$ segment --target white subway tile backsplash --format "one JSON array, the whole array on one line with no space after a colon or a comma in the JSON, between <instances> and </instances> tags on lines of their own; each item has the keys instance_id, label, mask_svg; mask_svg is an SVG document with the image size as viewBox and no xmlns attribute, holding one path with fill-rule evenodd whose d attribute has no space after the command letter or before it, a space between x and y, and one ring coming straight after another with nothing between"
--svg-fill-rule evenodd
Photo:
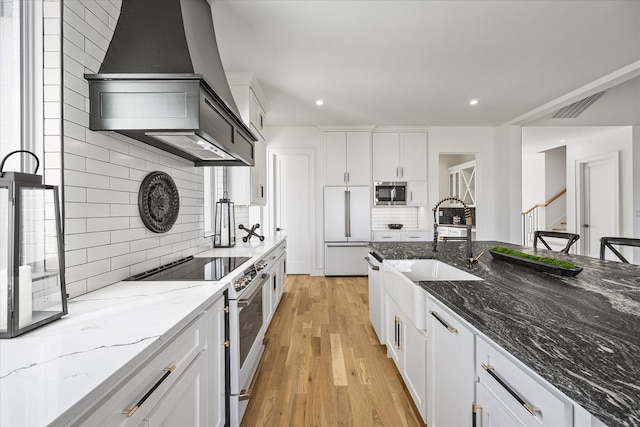
<instances>
[{"instance_id":1,"label":"white subway tile backsplash","mask_svg":"<svg viewBox=\"0 0 640 427\"><path fill-rule=\"evenodd\" d=\"M78 109L68 104L64 104L64 116L65 120L80 125L84 127L89 127L89 114L83 109Z\"/></svg>"},{"instance_id":2,"label":"white subway tile backsplash","mask_svg":"<svg viewBox=\"0 0 640 427\"><path fill-rule=\"evenodd\" d=\"M159 237L151 237L143 239L130 241L130 245L131 251L137 251L151 249L159 246Z\"/></svg>"},{"instance_id":3,"label":"white subway tile backsplash","mask_svg":"<svg viewBox=\"0 0 640 427\"><path fill-rule=\"evenodd\" d=\"M56 1L44 1L43 4L43 15L49 18L59 18L61 15L61 7L60 2Z\"/></svg>"},{"instance_id":4,"label":"white subway tile backsplash","mask_svg":"<svg viewBox=\"0 0 640 427\"><path fill-rule=\"evenodd\" d=\"M94 144L83 142L84 134L82 139L68 138L66 134L64 143L65 151L71 153L88 158L98 160L105 161L109 161L109 150L106 149Z\"/></svg>"},{"instance_id":5,"label":"white subway tile backsplash","mask_svg":"<svg viewBox=\"0 0 640 427\"><path fill-rule=\"evenodd\" d=\"M146 250L146 253L147 259L158 258L172 254L173 254L173 251L171 246L159 246L154 248Z\"/></svg>"},{"instance_id":6,"label":"white subway tile backsplash","mask_svg":"<svg viewBox=\"0 0 640 427\"><path fill-rule=\"evenodd\" d=\"M111 242L114 243L126 241L139 240L144 239L146 235L146 232L144 228L138 228L134 229L130 228L129 229L115 230L111 232ZM114 219L130 219L127 217L123 217L121 218L111 218Z\"/></svg>"},{"instance_id":7,"label":"white subway tile backsplash","mask_svg":"<svg viewBox=\"0 0 640 427\"><path fill-rule=\"evenodd\" d=\"M43 33L46 35L50 35L55 34L60 36L61 32L59 16L60 15L58 11L56 13L59 17L47 17L46 10L45 10L43 15L46 17L43 20Z\"/></svg>"},{"instance_id":8,"label":"white subway tile backsplash","mask_svg":"<svg viewBox=\"0 0 640 427\"><path fill-rule=\"evenodd\" d=\"M158 163L159 155L144 148L136 145L129 145L129 153L130 155L138 158L143 159L148 162L154 163ZM146 166L145 165L145 170L148 170Z\"/></svg>"},{"instance_id":9,"label":"white subway tile backsplash","mask_svg":"<svg viewBox=\"0 0 640 427\"><path fill-rule=\"evenodd\" d=\"M87 229L86 225L87 219L83 218L65 218L64 225L64 231L65 235L84 233L86 233Z\"/></svg>"},{"instance_id":10,"label":"white subway tile backsplash","mask_svg":"<svg viewBox=\"0 0 640 427\"><path fill-rule=\"evenodd\" d=\"M79 141L83 141L85 137L85 128L78 124L64 120L64 133L65 137L71 138L75 139Z\"/></svg>"},{"instance_id":11,"label":"white subway tile backsplash","mask_svg":"<svg viewBox=\"0 0 640 427\"><path fill-rule=\"evenodd\" d=\"M85 19L88 25L92 28L101 36L108 39L112 38L113 31L108 26L108 20L105 15L105 21L103 21L94 14L92 10L85 9ZM92 36L87 38L93 38ZM98 58L101 60L103 58Z\"/></svg>"},{"instance_id":12,"label":"white subway tile backsplash","mask_svg":"<svg viewBox=\"0 0 640 427\"><path fill-rule=\"evenodd\" d=\"M111 266L113 269L117 269L125 267L129 267L133 265L138 264L147 260L146 251L138 251L140 252L129 253L119 256L115 256L111 258Z\"/></svg>"},{"instance_id":13,"label":"white subway tile backsplash","mask_svg":"<svg viewBox=\"0 0 640 427\"><path fill-rule=\"evenodd\" d=\"M87 200L86 194L88 189L81 187L65 186L65 202L74 202L85 203Z\"/></svg>"},{"instance_id":14,"label":"white subway tile backsplash","mask_svg":"<svg viewBox=\"0 0 640 427\"><path fill-rule=\"evenodd\" d=\"M65 180L65 185L77 186L79 187L94 188L109 189L109 177L99 175L95 175L91 173L69 170L65 170L64 174Z\"/></svg>"},{"instance_id":15,"label":"white subway tile backsplash","mask_svg":"<svg viewBox=\"0 0 640 427\"><path fill-rule=\"evenodd\" d=\"M61 57L59 51L54 51L52 52L43 52L43 64L44 68L54 68L60 71L62 63Z\"/></svg>"},{"instance_id":16,"label":"white subway tile backsplash","mask_svg":"<svg viewBox=\"0 0 640 427\"><path fill-rule=\"evenodd\" d=\"M126 179L119 178L113 177L109 177L110 187L111 190L126 191L133 193L137 198L137 193L140 187L140 183Z\"/></svg>"},{"instance_id":17,"label":"white subway tile backsplash","mask_svg":"<svg viewBox=\"0 0 640 427\"><path fill-rule=\"evenodd\" d=\"M78 280L80 281L70 282L65 276L67 294L68 294L70 299L87 293L87 288L86 279ZM73 301L70 301L71 308L72 307Z\"/></svg>"},{"instance_id":18,"label":"white subway tile backsplash","mask_svg":"<svg viewBox=\"0 0 640 427\"><path fill-rule=\"evenodd\" d=\"M86 166L85 157L80 156L68 153L64 153L64 165L65 169L83 172L86 170Z\"/></svg>"},{"instance_id":19,"label":"white subway tile backsplash","mask_svg":"<svg viewBox=\"0 0 640 427\"><path fill-rule=\"evenodd\" d=\"M104 162L92 159L87 159L87 170L94 174L110 176L112 177L127 178L129 177L129 169L125 167L106 162Z\"/></svg>"},{"instance_id":20,"label":"white subway tile backsplash","mask_svg":"<svg viewBox=\"0 0 640 427\"><path fill-rule=\"evenodd\" d=\"M92 217L96 218L105 217L109 217L110 209L110 204L94 203L76 203L70 202L65 204L65 216L68 218L88 218Z\"/></svg>"},{"instance_id":21,"label":"white subway tile backsplash","mask_svg":"<svg viewBox=\"0 0 640 427\"><path fill-rule=\"evenodd\" d=\"M391 207L380 207L372 209L372 230L388 230L388 224L393 223L398 223L403 224L403 228L414 229L418 227L418 207L402 207L395 206Z\"/></svg>"},{"instance_id":22,"label":"white subway tile backsplash","mask_svg":"<svg viewBox=\"0 0 640 427\"><path fill-rule=\"evenodd\" d=\"M109 239L110 233L108 232L93 232L95 233L90 233L67 235L65 238L65 250L72 250L92 247L109 244L111 239Z\"/></svg>"},{"instance_id":23,"label":"white subway tile backsplash","mask_svg":"<svg viewBox=\"0 0 640 427\"><path fill-rule=\"evenodd\" d=\"M122 255L130 252L130 246L129 242L123 242L119 243L101 246L93 247L87 249L87 258L89 262L90 262Z\"/></svg>"},{"instance_id":24,"label":"white subway tile backsplash","mask_svg":"<svg viewBox=\"0 0 640 427\"><path fill-rule=\"evenodd\" d=\"M87 291L91 292L114 283L130 276L130 269L127 267L124 268L110 271L87 278Z\"/></svg>"},{"instance_id":25,"label":"white subway tile backsplash","mask_svg":"<svg viewBox=\"0 0 640 427\"><path fill-rule=\"evenodd\" d=\"M84 264L87 262L87 249L80 249L78 250L71 250L65 252L65 266L68 267Z\"/></svg>"},{"instance_id":26,"label":"white subway tile backsplash","mask_svg":"<svg viewBox=\"0 0 640 427\"><path fill-rule=\"evenodd\" d=\"M129 219L126 217L110 217L108 218L87 218L87 231L90 232L100 231L123 230L129 230ZM113 239L113 234L111 234L111 239L112 243L117 243Z\"/></svg>"},{"instance_id":27,"label":"white subway tile backsplash","mask_svg":"<svg viewBox=\"0 0 640 427\"><path fill-rule=\"evenodd\" d=\"M125 154L119 152L111 151L110 156L110 163L124 166L130 168L141 170L145 170L145 160Z\"/></svg>"},{"instance_id":28,"label":"white subway tile backsplash","mask_svg":"<svg viewBox=\"0 0 640 427\"><path fill-rule=\"evenodd\" d=\"M101 20L104 24L108 24L109 15L101 3L97 2L93 0L88 0L90 1L84 0L84 4L87 10L91 12L97 19Z\"/></svg>"},{"instance_id":29,"label":"white subway tile backsplash","mask_svg":"<svg viewBox=\"0 0 640 427\"><path fill-rule=\"evenodd\" d=\"M117 217L124 216L129 217L139 215L139 213L137 205L128 205L114 204L110 206L110 215L113 217Z\"/></svg>"},{"instance_id":30,"label":"white subway tile backsplash","mask_svg":"<svg viewBox=\"0 0 640 427\"><path fill-rule=\"evenodd\" d=\"M87 189L87 201L91 203L98 203L121 204L129 204L129 192L116 191L110 190L93 189L89 188L91 189Z\"/></svg>"},{"instance_id":31,"label":"white subway tile backsplash","mask_svg":"<svg viewBox=\"0 0 640 427\"><path fill-rule=\"evenodd\" d=\"M80 1L63 1L63 17L64 21L74 22L78 25L85 23L84 18L85 9L84 2Z\"/></svg>"},{"instance_id":32,"label":"white subway tile backsplash","mask_svg":"<svg viewBox=\"0 0 640 427\"><path fill-rule=\"evenodd\" d=\"M50 135L54 135L58 137L61 133L61 120L59 119L45 119L43 122L44 128L44 135L46 136Z\"/></svg>"},{"instance_id":33,"label":"white subway tile backsplash","mask_svg":"<svg viewBox=\"0 0 640 427\"><path fill-rule=\"evenodd\" d=\"M61 95L60 86L56 85L44 85L43 88L44 101L47 102L60 102L61 98Z\"/></svg>"}]
</instances>

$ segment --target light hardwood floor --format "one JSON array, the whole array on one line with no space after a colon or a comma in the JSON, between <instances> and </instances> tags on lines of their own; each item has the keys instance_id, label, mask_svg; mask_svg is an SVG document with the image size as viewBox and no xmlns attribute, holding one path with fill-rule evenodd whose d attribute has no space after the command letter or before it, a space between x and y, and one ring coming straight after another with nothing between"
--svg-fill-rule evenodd
<instances>
[{"instance_id":1,"label":"light hardwood floor","mask_svg":"<svg viewBox=\"0 0 640 427\"><path fill-rule=\"evenodd\" d=\"M266 334L268 342L249 403L242 423L242 427L265 426L424 426L391 359L386 357L386 349L378 342L368 316L368 300L367 279L363 277L313 277L302 275L289 275L283 297Z\"/></svg>"}]
</instances>

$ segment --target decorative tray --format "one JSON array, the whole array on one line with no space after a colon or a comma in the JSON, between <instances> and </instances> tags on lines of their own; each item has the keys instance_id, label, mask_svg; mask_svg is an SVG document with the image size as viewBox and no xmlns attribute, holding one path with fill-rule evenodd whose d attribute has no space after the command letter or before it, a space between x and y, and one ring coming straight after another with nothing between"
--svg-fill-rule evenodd
<instances>
[{"instance_id":1,"label":"decorative tray","mask_svg":"<svg viewBox=\"0 0 640 427\"><path fill-rule=\"evenodd\" d=\"M584 269L567 262L554 258L546 257L541 257L504 248L497 247L489 250L493 257L510 263L527 267L532 268L536 270L558 275L569 277L574 277Z\"/></svg>"}]
</instances>

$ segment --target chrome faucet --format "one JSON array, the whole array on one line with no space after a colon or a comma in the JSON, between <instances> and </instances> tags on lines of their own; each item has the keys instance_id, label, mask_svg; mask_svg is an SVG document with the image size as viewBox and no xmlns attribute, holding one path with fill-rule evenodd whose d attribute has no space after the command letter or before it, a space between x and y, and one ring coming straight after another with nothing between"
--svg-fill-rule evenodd
<instances>
[{"instance_id":1,"label":"chrome faucet","mask_svg":"<svg viewBox=\"0 0 640 427\"><path fill-rule=\"evenodd\" d=\"M470 268L477 263L482 253L477 257L474 258L472 252L472 240L471 231L472 227L471 212L469 208L464 201L456 197L448 197L439 201L432 210L433 210L434 220L434 235L432 252L437 252L438 234L438 229L437 210L442 203L446 201L456 201L462 204L464 209L464 214L466 226L466 237L443 237L442 240L446 242L449 241L467 241L466 250L466 259L468 263L468 267Z\"/></svg>"}]
</instances>

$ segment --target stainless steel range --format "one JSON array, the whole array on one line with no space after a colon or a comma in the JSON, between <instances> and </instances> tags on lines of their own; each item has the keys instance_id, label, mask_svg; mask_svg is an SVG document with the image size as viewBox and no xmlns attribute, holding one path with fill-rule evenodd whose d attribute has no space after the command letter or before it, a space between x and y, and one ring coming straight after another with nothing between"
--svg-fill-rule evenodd
<instances>
[{"instance_id":1,"label":"stainless steel range","mask_svg":"<svg viewBox=\"0 0 640 427\"><path fill-rule=\"evenodd\" d=\"M266 272L277 257L273 253L251 264L248 257L188 257L133 276L126 280L163 281L229 281L229 286L226 292L228 304L226 339L228 343L226 378L227 387L227 424L233 427L239 426L250 397L254 377L264 350L263 288L271 278L271 274Z\"/></svg>"}]
</instances>

